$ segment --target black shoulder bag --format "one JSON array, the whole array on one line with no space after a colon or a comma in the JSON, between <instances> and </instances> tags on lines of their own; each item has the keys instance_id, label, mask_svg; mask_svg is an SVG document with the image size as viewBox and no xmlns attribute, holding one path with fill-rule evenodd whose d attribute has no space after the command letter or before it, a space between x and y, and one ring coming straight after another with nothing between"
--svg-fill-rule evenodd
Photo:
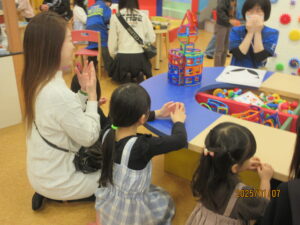
<instances>
[{"instance_id":1,"label":"black shoulder bag","mask_svg":"<svg viewBox=\"0 0 300 225\"><path fill-rule=\"evenodd\" d=\"M123 26L134 39L135 39L137 43L141 45L144 51L144 53L148 59L150 59L157 55L157 49L151 43L145 44L138 34L134 31L134 30L126 21L120 13L117 13L116 15L118 19Z\"/></svg>"},{"instance_id":2,"label":"black shoulder bag","mask_svg":"<svg viewBox=\"0 0 300 225\"><path fill-rule=\"evenodd\" d=\"M95 144L89 147L81 147L78 152L74 152L70 150L62 148L52 143L42 136L35 122L34 123L34 124L40 136L48 145L57 150L70 153L74 153L75 155L73 162L76 170L86 174L95 172L101 169L102 167L102 158L101 145L102 143L99 137ZM102 140L103 141L107 134L109 130L104 133Z\"/></svg>"}]
</instances>

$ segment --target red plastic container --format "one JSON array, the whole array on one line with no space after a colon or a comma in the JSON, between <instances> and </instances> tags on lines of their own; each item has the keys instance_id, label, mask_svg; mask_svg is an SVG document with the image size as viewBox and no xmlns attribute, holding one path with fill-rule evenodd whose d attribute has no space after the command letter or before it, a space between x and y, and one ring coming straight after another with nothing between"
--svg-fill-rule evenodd
<instances>
[{"instance_id":1,"label":"red plastic container","mask_svg":"<svg viewBox=\"0 0 300 225\"><path fill-rule=\"evenodd\" d=\"M233 114L242 113L248 110L250 110L251 105L239 102L229 99L221 98L216 96L201 92L200 92L196 94L196 99L198 103L205 103L210 99L214 99L224 103L228 106L230 115ZM277 112L281 125L290 117L294 118L293 119L291 126L290 131L295 133L296 131L296 122L299 116L295 115L291 115L286 113L279 112L274 110L272 110L259 107L265 114L269 114L271 115Z\"/></svg>"}]
</instances>

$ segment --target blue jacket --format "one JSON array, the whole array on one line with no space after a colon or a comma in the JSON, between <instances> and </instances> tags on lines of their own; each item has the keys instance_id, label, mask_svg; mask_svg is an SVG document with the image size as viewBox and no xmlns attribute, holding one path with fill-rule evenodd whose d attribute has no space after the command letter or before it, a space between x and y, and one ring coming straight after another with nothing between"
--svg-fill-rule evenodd
<instances>
[{"instance_id":1,"label":"blue jacket","mask_svg":"<svg viewBox=\"0 0 300 225\"><path fill-rule=\"evenodd\" d=\"M88 8L88 16L86 25L86 29L89 30L99 31L101 34L101 46L103 47L107 47L108 37L108 25L110 20L111 14L111 9L101 0L97 0L95 4ZM98 44L93 42L90 42L87 48L88 49L94 49L98 48Z\"/></svg>"},{"instance_id":2,"label":"blue jacket","mask_svg":"<svg viewBox=\"0 0 300 225\"><path fill-rule=\"evenodd\" d=\"M265 26L264 27L262 31L262 37L264 49L269 53L269 56L273 56L275 52L275 49L277 45L279 34L278 30ZM250 48L248 52L245 57L241 58L232 57L231 65L232 65L251 68L257 68L265 66L266 62L266 60L261 62L258 62L254 60L253 56L254 52L252 46L250 46ZM241 26L237 27L233 27L231 31L229 39L230 39L230 44L229 49L230 51L236 48L237 49L244 39L246 35L247 31L245 26Z\"/></svg>"}]
</instances>

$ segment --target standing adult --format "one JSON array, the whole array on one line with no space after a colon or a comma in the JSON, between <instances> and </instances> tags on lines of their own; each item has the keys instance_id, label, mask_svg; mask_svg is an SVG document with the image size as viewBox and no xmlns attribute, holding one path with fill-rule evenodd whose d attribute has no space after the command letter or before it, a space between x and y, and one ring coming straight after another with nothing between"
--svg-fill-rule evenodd
<instances>
[{"instance_id":1,"label":"standing adult","mask_svg":"<svg viewBox=\"0 0 300 225\"><path fill-rule=\"evenodd\" d=\"M68 21L69 20L72 18L73 14L70 8L70 0L43 0L43 4L40 6L40 10L43 11L47 11L49 10L55 12L61 16Z\"/></svg>"},{"instance_id":2,"label":"standing adult","mask_svg":"<svg viewBox=\"0 0 300 225\"><path fill-rule=\"evenodd\" d=\"M236 13L236 0L218 0L217 11L217 22L215 26L216 44L215 53L214 66L219 67L221 67L225 65L226 59L229 43L229 34L232 26L234 26L238 23L240 22L235 19L234 20Z\"/></svg>"}]
</instances>

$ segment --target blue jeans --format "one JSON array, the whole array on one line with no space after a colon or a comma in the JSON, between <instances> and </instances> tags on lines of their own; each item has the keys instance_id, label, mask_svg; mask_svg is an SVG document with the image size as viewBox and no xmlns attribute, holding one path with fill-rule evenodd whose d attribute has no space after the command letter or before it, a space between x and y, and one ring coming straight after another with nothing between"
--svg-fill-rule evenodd
<instances>
[{"instance_id":1,"label":"blue jeans","mask_svg":"<svg viewBox=\"0 0 300 225\"><path fill-rule=\"evenodd\" d=\"M205 55L213 57L215 52L216 38L216 37L214 34L208 45L204 53Z\"/></svg>"}]
</instances>

